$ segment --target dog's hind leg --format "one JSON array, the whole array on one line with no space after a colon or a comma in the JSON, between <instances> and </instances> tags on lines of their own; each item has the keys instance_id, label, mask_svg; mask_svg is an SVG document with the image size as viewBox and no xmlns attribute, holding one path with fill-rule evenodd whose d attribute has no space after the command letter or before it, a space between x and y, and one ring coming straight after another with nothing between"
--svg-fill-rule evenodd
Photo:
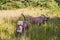
<instances>
[{"instance_id":1,"label":"dog's hind leg","mask_svg":"<svg viewBox=\"0 0 60 40\"><path fill-rule=\"evenodd\" d=\"M40 26L42 24L38 22L37 25Z\"/></svg>"}]
</instances>

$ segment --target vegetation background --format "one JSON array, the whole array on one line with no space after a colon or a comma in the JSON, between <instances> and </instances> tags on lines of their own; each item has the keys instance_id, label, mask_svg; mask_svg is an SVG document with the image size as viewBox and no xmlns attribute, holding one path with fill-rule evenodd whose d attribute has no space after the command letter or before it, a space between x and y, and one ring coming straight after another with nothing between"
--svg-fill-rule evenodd
<instances>
[{"instance_id":1,"label":"vegetation background","mask_svg":"<svg viewBox=\"0 0 60 40\"><path fill-rule=\"evenodd\" d=\"M30 24L29 27L30 27L28 31L26 32L26 40L60 40L60 0L0 0L0 40L20 40L20 39L19 35L18 37L15 36L15 32L17 24L17 21L20 17L20 20L23 20L23 17L19 14L24 13L22 14L26 15L27 18L30 16L28 15L33 16L40 16L40 14L43 14L49 17L50 17L50 18L49 22L45 24L41 24L39 27L35 24ZM22 40L24 40L25 39L23 36Z\"/></svg>"},{"instance_id":2,"label":"vegetation background","mask_svg":"<svg viewBox=\"0 0 60 40\"><path fill-rule=\"evenodd\" d=\"M60 7L60 0L0 0L0 9L13 9L20 8L24 8L29 6L34 7L44 7L52 9L52 8L56 8Z\"/></svg>"}]
</instances>

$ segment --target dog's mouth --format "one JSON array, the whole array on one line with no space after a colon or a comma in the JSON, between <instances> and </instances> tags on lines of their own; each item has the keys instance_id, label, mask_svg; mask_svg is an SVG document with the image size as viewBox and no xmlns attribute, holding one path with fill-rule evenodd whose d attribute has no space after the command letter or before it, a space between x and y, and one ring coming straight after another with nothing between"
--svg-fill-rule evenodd
<instances>
[{"instance_id":1,"label":"dog's mouth","mask_svg":"<svg viewBox=\"0 0 60 40\"><path fill-rule=\"evenodd\" d=\"M17 28L17 32L23 33L22 32L23 27L22 26L19 26L18 30Z\"/></svg>"},{"instance_id":2,"label":"dog's mouth","mask_svg":"<svg viewBox=\"0 0 60 40\"><path fill-rule=\"evenodd\" d=\"M22 30L24 28L21 26L19 26L20 30Z\"/></svg>"}]
</instances>

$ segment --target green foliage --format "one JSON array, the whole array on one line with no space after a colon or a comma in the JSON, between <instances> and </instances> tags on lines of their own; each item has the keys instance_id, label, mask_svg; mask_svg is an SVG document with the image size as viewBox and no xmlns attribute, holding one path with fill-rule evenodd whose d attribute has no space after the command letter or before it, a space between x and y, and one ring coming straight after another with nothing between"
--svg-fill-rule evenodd
<instances>
[{"instance_id":1,"label":"green foliage","mask_svg":"<svg viewBox=\"0 0 60 40\"><path fill-rule=\"evenodd\" d=\"M12 3L14 4L13 5L17 8L23 8L24 7L23 3L19 2L20 1L16 1Z\"/></svg>"},{"instance_id":2,"label":"green foliage","mask_svg":"<svg viewBox=\"0 0 60 40\"><path fill-rule=\"evenodd\" d=\"M35 7L41 7L52 8L50 9L58 7L60 5L60 1L58 0L0 0L0 9L10 9L17 8L21 8L30 6ZM9 6L10 4L7 3L11 3L11 5L11 6L7 8L6 4L6 2Z\"/></svg>"},{"instance_id":3,"label":"green foliage","mask_svg":"<svg viewBox=\"0 0 60 40\"><path fill-rule=\"evenodd\" d=\"M60 6L60 0L55 0L58 4L59 8Z\"/></svg>"}]
</instances>

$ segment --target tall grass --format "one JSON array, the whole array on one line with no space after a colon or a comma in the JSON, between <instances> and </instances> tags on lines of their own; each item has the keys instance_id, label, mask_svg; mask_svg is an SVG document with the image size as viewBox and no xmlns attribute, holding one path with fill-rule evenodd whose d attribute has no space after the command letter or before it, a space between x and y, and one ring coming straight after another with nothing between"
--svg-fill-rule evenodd
<instances>
[{"instance_id":1,"label":"tall grass","mask_svg":"<svg viewBox=\"0 0 60 40\"><path fill-rule=\"evenodd\" d=\"M42 24L39 26L36 25L38 24L30 24L29 27L29 31L28 29L26 33L26 40L60 40L60 18L53 18L51 19L50 19L48 23L44 24ZM16 29L17 23L17 20L7 19L0 19L0 40L20 40L20 39L19 35L17 38L15 35L16 31L15 33ZM23 37L22 36L22 40L24 40L25 38ZM20 17L20 20L22 20L22 17Z\"/></svg>"},{"instance_id":2,"label":"tall grass","mask_svg":"<svg viewBox=\"0 0 60 40\"><path fill-rule=\"evenodd\" d=\"M29 30L27 30L27 32L26 32L26 37L24 37L23 35L22 40L24 40L26 38L26 40L60 40L60 18L57 17L60 16L60 11L58 11L58 9L55 10L54 8L53 10L47 10L42 8L42 10L39 9L39 10L34 10L32 11L34 13L34 15L36 15L37 16L40 15L41 13L46 15L47 14L49 17L53 17L53 18L50 19L48 22L48 23L45 24L42 24L40 26L37 26L37 24L31 24L29 25ZM18 18L15 18L15 19L14 18L4 18L4 19L0 19L0 40L20 40L21 38L19 36L17 37L15 35L16 34L17 20L18 20ZM23 17L20 17L20 20L23 20ZM35 11L36 11L36 14ZM26 17L29 18L29 17ZM47 11L49 11L47 12ZM60 9L59 10L60 10ZM34 11L34 12L33 11ZM39 13L39 14L38 14ZM33 15L33 14L32 14ZM58 14L58 15L57 14ZM29 15L28 15L29 16ZM56 16L55 16L56 15ZM54 17L53 16L54 16Z\"/></svg>"}]
</instances>

